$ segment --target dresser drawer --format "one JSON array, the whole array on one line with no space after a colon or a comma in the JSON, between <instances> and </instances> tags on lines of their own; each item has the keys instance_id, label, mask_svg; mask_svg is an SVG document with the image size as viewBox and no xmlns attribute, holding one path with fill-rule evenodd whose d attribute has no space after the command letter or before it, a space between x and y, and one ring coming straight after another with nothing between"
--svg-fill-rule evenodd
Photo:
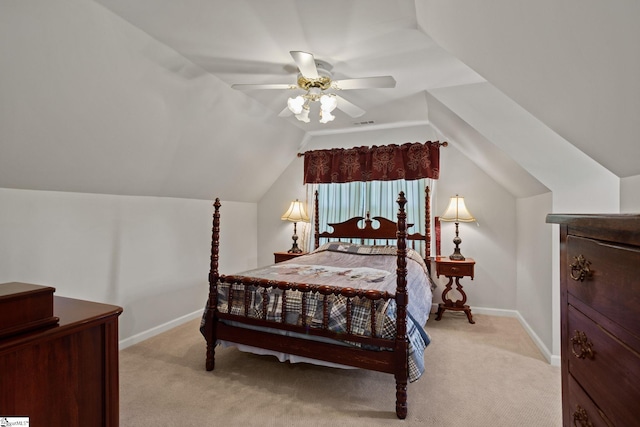
<instances>
[{"instance_id":1,"label":"dresser drawer","mask_svg":"<svg viewBox=\"0 0 640 427\"><path fill-rule=\"evenodd\" d=\"M565 350L569 372L611 421L617 426L627 426L636 425L640 417L640 361L640 356L574 307L568 306L568 337Z\"/></svg>"},{"instance_id":2,"label":"dresser drawer","mask_svg":"<svg viewBox=\"0 0 640 427\"><path fill-rule=\"evenodd\" d=\"M580 426L605 427L611 427L611 423L593 401L589 397L571 375L569 376L568 385L569 419L570 425Z\"/></svg>"},{"instance_id":3,"label":"dresser drawer","mask_svg":"<svg viewBox=\"0 0 640 427\"><path fill-rule=\"evenodd\" d=\"M640 309L640 251L636 248L617 246L594 240L580 237L568 236L567 241L567 268L563 273L566 277L567 289L570 294L591 308L627 330L637 337L640 337L640 322L636 316ZM588 264L589 272L580 280L580 270L577 266L579 258L583 258Z\"/></svg>"}]
</instances>

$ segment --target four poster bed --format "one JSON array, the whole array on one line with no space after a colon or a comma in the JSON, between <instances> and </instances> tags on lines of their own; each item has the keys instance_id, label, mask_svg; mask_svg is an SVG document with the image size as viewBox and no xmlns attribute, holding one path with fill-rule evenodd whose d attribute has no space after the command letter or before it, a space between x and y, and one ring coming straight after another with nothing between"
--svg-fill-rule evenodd
<instances>
[{"instance_id":1,"label":"four poster bed","mask_svg":"<svg viewBox=\"0 0 640 427\"><path fill-rule=\"evenodd\" d=\"M304 361L323 365L360 368L393 374L396 382L396 415L403 420L407 414L407 383L417 380L424 370L423 353L430 340L423 328L431 309L432 285L426 261L430 254L430 199L428 186L425 193L425 234L407 232L414 224L407 224L405 207L407 200L402 191L397 198L397 221L376 217L358 217L336 224L329 224L333 232L319 232L319 212L317 191L315 197L314 251L291 260L235 275L221 275L219 271L220 202L217 198L214 205L209 293L201 328L207 342L206 370L213 370L215 365L215 348L217 344L238 346L241 350L274 355L282 361ZM415 250L415 242L424 242L424 255ZM357 226L364 220L364 228Z\"/></svg>"}]
</instances>

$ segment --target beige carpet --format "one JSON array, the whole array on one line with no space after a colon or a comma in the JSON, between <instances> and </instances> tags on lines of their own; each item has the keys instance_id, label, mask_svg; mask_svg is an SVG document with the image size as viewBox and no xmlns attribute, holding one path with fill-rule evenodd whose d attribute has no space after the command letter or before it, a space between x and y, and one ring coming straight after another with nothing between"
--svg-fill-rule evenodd
<instances>
[{"instance_id":1,"label":"beige carpet","mask_svg":"<svg viewBox=\"0 0 640 427\"><path fill-rule=\"evenodd\" d=\"M474 315L475 325L469 324L464 316L447 312L439 322L430 319L427 329L433 339L425 354L427 370L419 380L408 387L409 412L406 421L398 420L395 415L395 383L392 375L360 370L342 370L303 364L279 363L275 358L242 353L233 348L217 350L216 368L212 373L204 370L205 342L198 330L199 321L192 321L120 352L120 416L121 426L330 426L413 425L446 427L519 426L556 427L561 425L561 398L560 371L546 362L515 318Z\"/></svg>"}]
</instances>

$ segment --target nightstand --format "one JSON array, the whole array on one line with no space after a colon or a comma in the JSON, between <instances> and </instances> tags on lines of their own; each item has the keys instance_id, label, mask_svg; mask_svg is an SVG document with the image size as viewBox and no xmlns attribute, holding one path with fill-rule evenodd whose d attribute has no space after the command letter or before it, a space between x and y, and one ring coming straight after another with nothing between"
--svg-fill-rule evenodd
<instances>
[{"instance_id":1,"label":"nightstand","mask_svg":"<svg viewBox=\"0 0 640 427\"><path fill-rule=\"evenodd\" d=\"M442 303L439 303L436 320L440 321L445 310L464 311L468 319L469 323L474 324L475 322L472 316L470 307L466 304L467 297L459 280L464 277L470 277L472 281L474 277L474 269L475 261L470 258L460 261L452 260L447 257L436 257L431 259L435 264L437 277L443 275L449 279L442 294ZM456 285L457 290L462 296L462 300L453 301L447 296L451 290L454 280Z\"/></svg>"},{"instance_id":2,"label":"nightstand","mask_svg":"<svg viewBox=\"0 0 640 427\"><path fill-rule=\"evenodd\" d=\"M277 263L295 258L299 256L305 255L308 253L306 252L297 253L285 252L274 252L274 262Z\"/></svg>"}]
</instances>

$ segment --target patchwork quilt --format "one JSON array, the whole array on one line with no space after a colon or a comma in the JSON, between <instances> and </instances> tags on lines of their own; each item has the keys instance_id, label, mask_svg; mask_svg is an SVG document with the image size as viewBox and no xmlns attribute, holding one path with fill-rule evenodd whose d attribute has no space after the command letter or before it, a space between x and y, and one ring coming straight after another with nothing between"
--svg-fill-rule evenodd
<instances>
[{"instance_id":1,"label":"patchwork quilt","mask_svg":"<svg viewBox=\"0 0 640 427\"><path fill-rule=\"evenodd\" d=\"M396 247L360 245L332 242L324 245L310 254L284 262L244 272L238 275L272 280L373 290L395 294L397 260ZM316 293L305 293L288 290L285 299L282 290L248 286L238 284L218 283L218 311L227 312L231 293L231 313L244 316L245 291L249 302L248 317L263 318L266 299L266 320L281 322L284 299L285 322L300 325L305 324L313 328L321 328L323 321L323 295ZM407 264L407 287L409 295L407 326L407 334L409 341L409 382L417 380L424 371L424 351L431 340L423 328L431 308L432 284L422 257L415 251L408 249ZM351 316L351 333L372 337L371 310L372 303L376 313L375 336L393 340L396 332L396 304L394 299L374 301L356 297L352 299ZM346 296L328 295L329 327L332 332L346 333ZM305 310L304 320L301 315L304 297ZM361 346L357 342L343 342L348 345ZM368 347L368 349L384 351L389 349Z\"/></svg>"}]
</instances>

